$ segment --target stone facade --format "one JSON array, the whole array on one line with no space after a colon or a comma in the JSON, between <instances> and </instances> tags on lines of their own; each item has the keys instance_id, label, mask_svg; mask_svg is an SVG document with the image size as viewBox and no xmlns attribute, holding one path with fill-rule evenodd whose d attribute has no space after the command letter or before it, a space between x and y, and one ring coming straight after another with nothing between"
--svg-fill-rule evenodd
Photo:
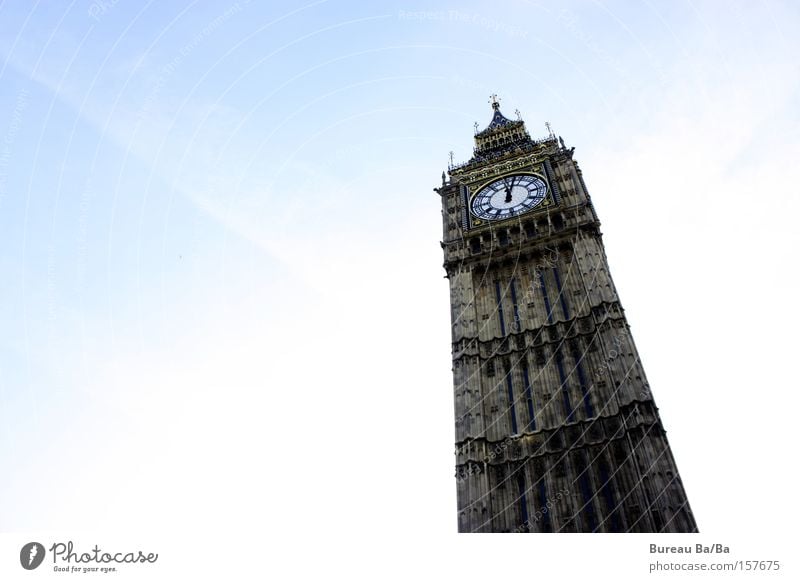
<instances>
[{"instance_id":1,"label":"stone facade","mask_svg":"<svg viewBox=\"0 0 800 582\"><path fill-rule=\"evenodd\" d=\"M475 135L475 154L469 162L451 167L437 191L442 199L444 267L450 283L454 387L458 526L459 532L691 532L698 531L607 263L598 220L577 163L560 138L531 139L522 120L506 120L495 101L491 125ZM536 207L499 219L479 219L472 207L477 193L498 179L523 175L537 176L548 188Z\"/></svg>"}]
</instances>

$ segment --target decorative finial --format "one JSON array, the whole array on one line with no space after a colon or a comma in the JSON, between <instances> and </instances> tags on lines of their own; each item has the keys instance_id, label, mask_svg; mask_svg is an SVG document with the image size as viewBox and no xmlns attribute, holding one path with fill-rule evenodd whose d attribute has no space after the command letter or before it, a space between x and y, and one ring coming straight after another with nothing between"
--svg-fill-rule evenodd
<instances>
[{"instance_id":1,"label":"decorative finial","mask_svg":"<svg viewBox=\"0 0 800 582\"><path fill-rule=\"evenodd\" d=\"M548 134L550 138L554 138L555 136L552 130L551 126L549 122L545 122L545 125L548 132Z\"/></svg>"},{"instance_id":2,"label":"decorative finial","mask_svg":"<svg viewBox=\"0 0 800 582\"><path fill-rule=\"evenodd\" d=\"M563 139L560 135L558 138L560 145L562 149L566 149L566 147Z\"/></svg>"},{"instance_id":3,"label":"decorative finial","mask_svg":"<svg viewBox=\"0 0 800 582\"><path fill-rule=\"evenodd\" d=\"M491 94L489 103L490 102L494 110L498 110L499 108L499 104L500 98L495 94Z\"/></svg>"},{"instance_id":4,"label":"decorative finial","mask_svg":"<svg viewBox=\"0 0 800 582\"><path fill-rule=\"evenodd\" d=\"M452 151L449 152L450 165L451 169L453 167L454 159L454 152Z\"/></svg>"},{"instance_id":5,"label":"decorative finial","mask_svg":"<svg viewBox=\"0 0 800 582\"><path fill-rule=\"evenodd\" d=\"M521 114L519 110L520 109L515 109L515 113L516 115L518 120L521 121Z\"/></svg>"},{"instance_id":6,"label":"decorative finial","mask_svg":"<svg viewBox=\"0 0 800 582\"><path fill-rule=\"evenodd\" d=\"M474 122L474 128L475 134L477 134L479 129L479 124L476 120L476 122Z\"/></svg>"},{"instance_id":7,"label":"decorative finial","mask_svg":"<svg viewBox=\"0 0 800 582\"><path fill-rule=\"evenodd\" d=\"M446 184L446 175L444 171L442 173L442 186L445 186Z\"/></svg>"}]
</instances>

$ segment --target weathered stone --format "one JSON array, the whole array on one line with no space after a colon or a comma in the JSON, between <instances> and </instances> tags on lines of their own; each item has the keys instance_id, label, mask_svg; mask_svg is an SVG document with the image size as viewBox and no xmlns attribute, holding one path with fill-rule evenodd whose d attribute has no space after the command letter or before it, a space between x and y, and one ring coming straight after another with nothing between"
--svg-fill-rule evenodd
<instances>
[{"instance_id":1,"label":"weathered stone","mask_svg":"<svg viewBox=\"0 0 800 582\"><path fill-rule=\"evenodd\" d=\"M449 168L449 178L436 190L442 198L444 267L450 282L456 431L456 462L459 531L693 532L698 531L608 267L597 216L572 151L552 135L536 142L529 137L523 121L506 120L495 102L492 124L475 136L475 156L467 163Z\"/></svg>"}]
</instances>

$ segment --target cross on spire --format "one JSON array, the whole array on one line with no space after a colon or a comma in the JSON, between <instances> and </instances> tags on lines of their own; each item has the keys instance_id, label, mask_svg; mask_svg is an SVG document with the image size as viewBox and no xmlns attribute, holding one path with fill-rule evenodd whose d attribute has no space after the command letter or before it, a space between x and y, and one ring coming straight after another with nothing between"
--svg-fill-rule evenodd
<instances>
[{"instance_id":1,"label":"cross on spire","mask_svg":"<svg viewBox=\"0 0 800 582\"><path fill-rule=\"evenodd\" d=\"M489 103L491 103L492 107L495 111L499 109L499 103L500 99L497 95L493 93L490 97Z\"/></svg>"}]
</instances>

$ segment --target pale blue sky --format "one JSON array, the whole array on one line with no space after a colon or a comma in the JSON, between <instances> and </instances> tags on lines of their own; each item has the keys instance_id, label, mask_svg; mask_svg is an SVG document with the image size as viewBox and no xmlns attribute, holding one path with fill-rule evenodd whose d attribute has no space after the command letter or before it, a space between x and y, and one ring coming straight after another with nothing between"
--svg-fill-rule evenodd
<instances>
[{"instance_id":1,"label":"pale blue sky","mask_svg":"<svg viewBox=\"0 0 800 582\"><path fill-rule=\"evenodd\" d=\"M768 319L796 302L797 276L784 274L797 249L799 5L792 2L340 2L119 2L0 3L0 323L0 530L147 527L158 518L173 527L244 527L218 499L230 497L228 477L244 471L249 486L231 501L297 531L321 512L340 529L336 516L379 529L378 517L343 483L338 507L312 510L304 497L321 473L310 464L297 465L294 448L320 453L321 438L346 458L372 458L369 476L359 464L350 471L389 490L364 494L382 499L399 490L415 501L398 510L396 530L455 528L447 290L441 267L439 199L434 192L452 149L457 162L471 156L473 122L489 123L488 95L497 92L507 117L519 109L533 136L544 136L546 120L575 150L604 227L609 260L702 531L736 527L729 503L707 472L728 483L730 466L753 441L735 435L737 415L755 415L754 434L771 429L774 406L749 391L796 388L786 322ZM712 416L721 390L730 395L731 414L711 436L702 423ZM700 439L731 443L712 460L695 449ZM265 500L280 499L293 509L275 513ZM739 477L747 490L759 489L758 477ZM200 521L197 502L215 507ZM419 485L418 472L430 475L428 487ZM275 484L274 471L293 476ZM132 496L132 507L110 512ZM43 501L21 511L27 498Z\"/></svg>"}]
</instances>

